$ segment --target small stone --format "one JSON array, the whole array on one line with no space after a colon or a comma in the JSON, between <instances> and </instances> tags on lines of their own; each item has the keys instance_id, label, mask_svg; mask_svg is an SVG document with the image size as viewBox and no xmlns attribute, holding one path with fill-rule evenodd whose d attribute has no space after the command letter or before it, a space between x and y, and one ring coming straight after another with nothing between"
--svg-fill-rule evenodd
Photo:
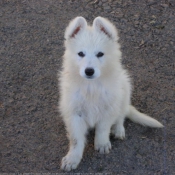
<instances>
[{"instance_id":1,"label":"small stone","mask_svg":"<svg viewBox=\"0 0 175 175\"><path fill-rule=\"evenodd\" d=\"M104 3L103 6L104 7L108 6L108 3Z\"/></svg>"},{"instance_id":2,"label":"small stone","mask_svg":"<svg viewBox=\"0 0 175 175\"><path fill-rule=\"evenodd\" d=\"M149 25L145 24L144 23L143 28L147 29L145 28L148 28L148 26Z\"/></svg>"},{"instance_id":3,"label":"small stone","mask_svg":"<svg viewBox=\"0 0 175 175\"><path fill-rule=\"evenodd\" d=\"M109 10L110 8L110 6L106 6L102 8L104 8L104 10Z\"/></svg>"},{"instance_id":4,"label":"small stone","mask_svg":"<svg viewBox=\"0 0 175 175\"><path fill-rule=\"evenodd\" d=\"M154 20L150 21L150 24L155 24L156 22L157 21Z\"/></svg>"},{"instance_id":5,"label":"small stone","mask_svg":"<svg viewBox=\"0 0 175 175\"><path fill-rule=\"evenodd\" d=\"M117 8L116 11L115 15L117 16L115 17L123 17L123 14L120 8Z\"/></svg>"},{"instance_id":6,"label":"small stone","mask_svg":"<svg viewBox=\"0 0 175 175\"><path fill-rule=\"evenodd\" d=\"M15 100L13 99L11 99L10 98L9 103L11 103Z\"/></svg>"},{"instance_id":7,"label":"small stone","mask_svg":"<svg viewBox=\"0 0 175 175\"><path fill-rule=\"evenodd\" d=\"M167 4L161 4L161 6L165 8L169 7L169 5Z\"/></svg>"},{"instance_id":8,"label":"small stone","mask_svg":"<svg viewBox=\"0 0 175 175\"><path fill-rule=\"evenodd\" d=\"M102 4L101 0L98 4L100 7Z\"/></svg>"}]
</instances>

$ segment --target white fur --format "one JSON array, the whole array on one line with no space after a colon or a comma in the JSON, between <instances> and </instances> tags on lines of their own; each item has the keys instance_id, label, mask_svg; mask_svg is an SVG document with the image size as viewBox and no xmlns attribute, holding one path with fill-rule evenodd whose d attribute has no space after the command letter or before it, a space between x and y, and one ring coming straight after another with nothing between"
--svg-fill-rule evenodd
<instances>
[{"instance_id":1,"label":"white fur","mask_svg":"<svg viewBox=\"0 0 175 175\"><path fill-rule=\"evenodd\" d=\"M60 105L59 107L65 123L70 143L70 148L68 153L62 160L61 168L68 171L77 167L81 160L86 140L86 135L88 128L95 127L95 134L94 147L101 153L109 153L111 146L109 138L110 132L118 138L123 139L125 136L125 130L123 124L126 116L135 122L152 127L160 127L164 126L154 119L138 112L135 108L131 106L130 97L131 99L131 86L130 79L126 70L121 66L121 54L117 31L114 26L107 19L100 17L95 18L92 26L88 26L86 20L82 17L78 17L71 21L65 32L65 45L66 49L63 60L63 69L60 78ZM85 69L91 67L95 71L90 80L85 73ZM105 54L98 59L96 55L100 52ZM82 51L86 56L82 57L77 54Z\"/></svg>"}]
</instances>

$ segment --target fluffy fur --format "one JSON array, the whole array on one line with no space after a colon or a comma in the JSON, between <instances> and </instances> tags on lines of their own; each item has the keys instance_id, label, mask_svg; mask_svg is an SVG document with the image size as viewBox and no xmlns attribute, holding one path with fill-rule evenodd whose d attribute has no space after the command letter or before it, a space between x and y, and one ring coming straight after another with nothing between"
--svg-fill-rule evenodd
<instances>
[{"instance_id":1,"label":"fluffy fur","mask_svg":"<svg viewBox=\"0 0 175 175\"><path fill-rule=\"evenodd\" d=\"M131 104L131 86L130 79L126 70L121 66L121 55L120 46L118 42L118 34L116 28L107 19L100 17L95 18L92 26L88 26L86 20L82 17L77 17L71 21L65 32L65 46L66 50L63 59L63 69L60 76L60 103L59 107L65 123L70 143L70 147L68 153L62 160L61 168L67 171L77 168L77 167L81 160L86 140L86 134L89 128L95 127L95 135L94 144L95 150L97 150L101 153L109 153L111 146L109 138L110 133L114 134L116 138L123 139L125 136L125 130L123 124L126 117L137 123L139 123L145 126L154 127L163 127L163 125L156 120L136 110Z\"/></svg>"}]
</instances>

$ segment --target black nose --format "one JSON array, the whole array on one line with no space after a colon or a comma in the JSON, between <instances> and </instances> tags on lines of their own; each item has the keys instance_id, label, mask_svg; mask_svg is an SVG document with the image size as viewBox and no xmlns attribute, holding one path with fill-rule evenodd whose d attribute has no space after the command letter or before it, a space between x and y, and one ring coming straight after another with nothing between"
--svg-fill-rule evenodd
<instances>
[{"instance_id":1,"label":"black nose","mask_svg":"<svg viewBox=\"0 0 175 175\"><path fill-rule=\"evenodd\" d=\"M94 73L94 69L92 68L86 68L85 70L85 74L88 76L92 76Z\"/></svg>"}]
</instances>

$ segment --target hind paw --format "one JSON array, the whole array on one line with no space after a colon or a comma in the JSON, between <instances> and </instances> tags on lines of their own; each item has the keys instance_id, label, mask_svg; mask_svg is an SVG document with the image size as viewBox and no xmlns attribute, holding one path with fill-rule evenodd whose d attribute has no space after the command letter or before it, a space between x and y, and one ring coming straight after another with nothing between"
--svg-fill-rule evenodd
<instances>
[{"instance_id":1,"label":"hind paw","mask_svg":"<svg viewBox=\"0 0 175 175\"><path fill-rule=\"evenodd\" d=\"M125 137L125 128L122 126L118 126L112 129L112 133L115 137L116 138L123 140Z\"/></svg>"}]
</instances>

